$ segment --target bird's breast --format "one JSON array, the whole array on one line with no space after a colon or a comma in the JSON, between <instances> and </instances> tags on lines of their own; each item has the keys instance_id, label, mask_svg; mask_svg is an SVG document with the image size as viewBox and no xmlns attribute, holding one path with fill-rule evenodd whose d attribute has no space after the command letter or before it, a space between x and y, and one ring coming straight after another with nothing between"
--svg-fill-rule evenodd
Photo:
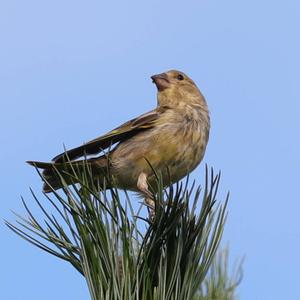
<instances>
[{"instance_id":1,"label":"bird's breast","mask_svg":"<svg viewBox=\"0 0 300 300\"><path fill-rule=\"evenodd\" d=\"M137 179L140 173L152 174L152 167L157 172L162 172L164 181L171 179L172 182L176 182L185 176L190 172L199 164L203 157L208 139L209 126L205 124L201 118L192 113L175 113L164 116L153 128L142 132L120 144L113 153L112 160L114 173L120 186L127 189L135 190Z\"/></svg>"}]
</instances>

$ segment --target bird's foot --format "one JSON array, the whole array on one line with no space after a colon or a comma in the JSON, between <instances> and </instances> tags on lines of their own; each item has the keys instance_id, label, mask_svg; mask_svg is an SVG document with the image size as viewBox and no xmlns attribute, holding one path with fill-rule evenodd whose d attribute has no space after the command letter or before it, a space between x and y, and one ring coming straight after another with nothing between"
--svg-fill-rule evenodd
<instances>
[{"instance_id":1,"label":"bird's foot","mask_svg":"<svg viewBox=\"0 0 300 300\"><path fill-rule=\"evenodd\" d=\"M153 222L155 215L155 201L153 200L153 196L152 198L148 197L145 197L145 202L148 209L149 218L151 222Z\"/></svg>"},{"instance_id":2,"label":"bird's foot","mask_svg":"<svg viewBox=\"0 0 300 300\"><path fill-rule=\"evenodd\" d=\"M143 172L139 175L137 183L137 187L145 196L145 203L148 208L148 209L149 218L152 222L155 216L155 203L153 194L149 191L148 187L147 178L147 174Z\"/></svg>"}]
</instances>

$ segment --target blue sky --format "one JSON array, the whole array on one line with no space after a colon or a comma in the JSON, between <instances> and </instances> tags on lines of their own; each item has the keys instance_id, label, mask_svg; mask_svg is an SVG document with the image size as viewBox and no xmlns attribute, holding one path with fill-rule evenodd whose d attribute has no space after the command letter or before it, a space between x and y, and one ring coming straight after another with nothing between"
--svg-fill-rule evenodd
<instances>
[{"instance_id":1,"label":"blue sky","mask_svg":"<svg viewBox=\"0 0 300 300\"><path fill-rule=\"evenodd\" d=\"M13 220L10 209L22 212L20 194L30 203L29 185L39 192L41 183L34 170L25 164L26 159L47 160L62 151L63 142L69 147L76 146L103 133L127 120L153 108L156 103L156 90L149 77L156 73L175 68L184 71L194 79L206 97L211 111L212 131L204 162L223 171L220 199L230 189L231 195L226 232L223 241L229 243L232 261L246 255L244 279L239 289L240 300L264 299L300 299L300 292L298 288L300 263L300 206L299 191L300 143L299 136L300 94L299 90L300 68L299 52L300 4L297 0L277 1L200 0L196 1L159 0L145 1L19 1L11 0L0 2L0 73L1 187L0 217ZM9 300L42 299L88 299L88 292L84 280L68 265L40 251L13 235L1 223L0 227L1 245L0 298ZM203 165L192 174L201 184L203 180Z\"/></svg>"}]
</instances>

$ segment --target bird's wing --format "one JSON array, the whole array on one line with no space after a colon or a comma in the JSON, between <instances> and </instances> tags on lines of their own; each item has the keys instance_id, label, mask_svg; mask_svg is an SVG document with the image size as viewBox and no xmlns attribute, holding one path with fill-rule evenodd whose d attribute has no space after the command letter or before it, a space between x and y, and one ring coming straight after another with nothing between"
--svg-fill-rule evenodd
<instances>
[{"instance_id":1,"label":"bird's wing","mask_svg":"<svg viewBox=\"0 0 300 300\"><path fill-rule=\"evenodd\" d=\"M99 137L86 143L81 146L74 148L58 155L51 160L56 163L70 160L74 160L78 158L86 155L95 154L109 147L118 142L122 141L131 137L135 135L141 131L149 129L153 127L159 118L162 113L164 113L167 107L160 107L156 109L142 115L129 121L114 129L106 134Z\"/></svg>"}]
</instances>

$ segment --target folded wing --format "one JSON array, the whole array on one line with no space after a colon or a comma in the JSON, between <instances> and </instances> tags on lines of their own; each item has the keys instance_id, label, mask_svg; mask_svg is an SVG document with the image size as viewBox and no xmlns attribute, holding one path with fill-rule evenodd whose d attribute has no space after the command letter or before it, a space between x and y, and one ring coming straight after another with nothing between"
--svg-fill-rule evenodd
<instances>
[{"instance_id":1,"label":"folded wing","mask_svg":"<svg viewBox=\"0 0 300 300\"><path fill-rule=\"evenodd\" d=\"M162 113L168 108L164 107L160 107L156 109L142 115L125 123L104 135L97 138L86 143L81 146L72 149L62 153L53 158L52 161L56 163L60 163L66 161L71 161L83 156L100 153L99 152L110 147L116 143L120 142L129 138L144 130L147 130L153 127L159 118Z\"/></svg>"}]
</instances>

